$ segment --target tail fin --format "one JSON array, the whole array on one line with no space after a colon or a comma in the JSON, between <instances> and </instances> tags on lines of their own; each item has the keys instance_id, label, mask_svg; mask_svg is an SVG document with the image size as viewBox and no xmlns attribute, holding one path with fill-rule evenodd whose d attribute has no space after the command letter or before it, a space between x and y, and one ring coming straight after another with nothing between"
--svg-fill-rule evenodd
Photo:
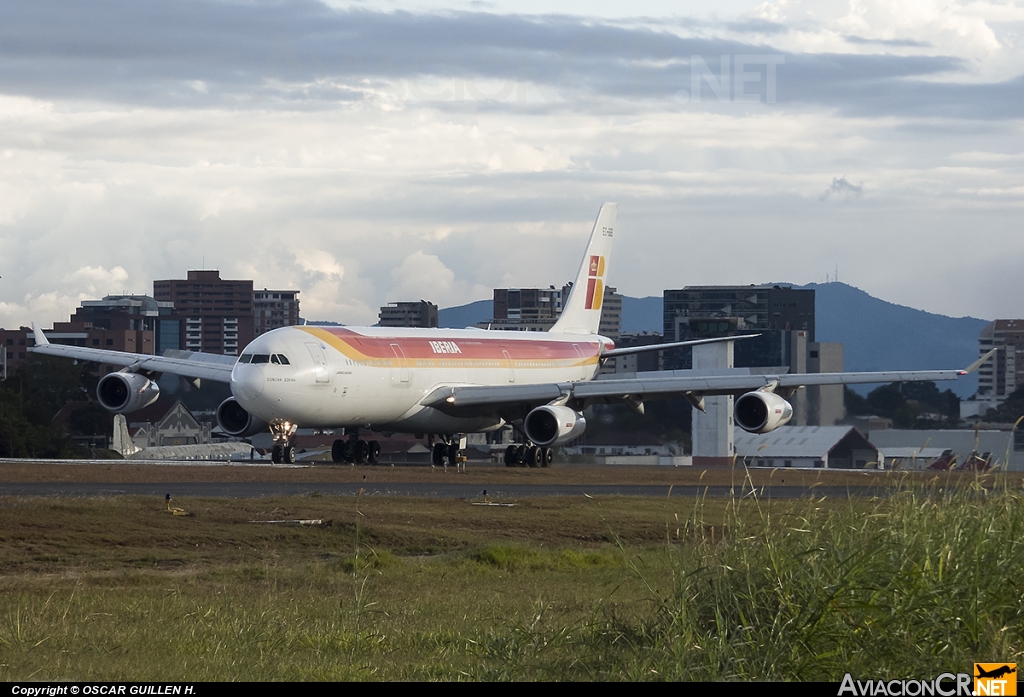
<instances>
[{"instance_id":1,"label":"tail fin","mask_svg":"<svg viewBox=\"0 0 1024 697\"><path fill-rule=\"evenodd\" d=\"M568 298L563 304L563 309L559 319L551 329L551 333L578 334L594 335L599 331L605 283L607 275L617 211L617 203L603 203L594 226L584 257Z\"/></svg>"},{"instance_id":2,"label":"tail fin","mask_svg":"<svg viewBox=\"0 0 1024 697\"><path fill-rule=\"evenodd\" d=\"M135 445L130 436L128 431L126 419L123 414L116 414L114 418L114 424L112 450L116 451L126 458L131 455L141 451L141 448Z\"/></svg>"}]
</instances>

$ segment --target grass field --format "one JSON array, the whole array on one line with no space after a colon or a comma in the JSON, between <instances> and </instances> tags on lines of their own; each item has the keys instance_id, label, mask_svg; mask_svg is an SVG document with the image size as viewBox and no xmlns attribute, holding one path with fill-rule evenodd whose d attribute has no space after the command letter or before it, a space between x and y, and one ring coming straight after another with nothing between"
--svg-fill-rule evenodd
<instances>
[{"instance_id":1,"label":"grass field","mask_svg":"<svg viewBox=\"0 0 1024 697\"><path fill-rule=\"evenodd\" d=\"M0 680L76 680L601 679L794 679L839 680L846 671L860 677L932 677L942 671L967 672L975 660L1024 662L1024 493L1017 478L983 488L968 478L902 481L908 488L883 499L721 500L555 497L517 501L515 506L474 506L471 501L330 497L176 500L190 515L173 517L160 499L0 499ZM251 522L324 518L323 527Z\"/></svg>"}]
</instances>

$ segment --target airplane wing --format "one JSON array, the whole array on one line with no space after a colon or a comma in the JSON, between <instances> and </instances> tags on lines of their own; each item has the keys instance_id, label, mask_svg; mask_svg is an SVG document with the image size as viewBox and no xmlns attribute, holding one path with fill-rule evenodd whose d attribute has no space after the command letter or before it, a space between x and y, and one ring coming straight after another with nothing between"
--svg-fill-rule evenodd
<instances>
[{"instance_id":1,"label":"airplane wing","mask_svg":"<svg viewBox=\"0 0 1024 697\"><path fill-rule=\"evenodd\" d=\"M987 359L987 355L965 370L901 371L797 374L752 374L742 368L711 375L696 374L692 371L661 371L636 373L627 378L598 379L586 382L572 382L530 385L488 386L454 386L437 388L420 403L452 415L497 413L515 418L533 408L559 400L577 400L586 403L640 402L646 399L691 396L698 401L702 396L739 395L764 388L782 391L813 385L864 384L909 381L940 381L953 380L976 369Z\"/></svg>"},{"instance_id":2,"label":"airplane wing","mask_svg":"<svg viewBox=\"0 0 1024 697\"><path fill-rule=\"evenodd\" d=\"M164 356L148 355L50 343L40 328L34 322L32 326L35 346L27 348L31 352L80 360L115 365L130 368L135 372L168 373L190 378L197 378L220 382L230 383L232 370L237 358L233 356L229 356L186 351L173 351Z\"/></svg>"}]
</instances>

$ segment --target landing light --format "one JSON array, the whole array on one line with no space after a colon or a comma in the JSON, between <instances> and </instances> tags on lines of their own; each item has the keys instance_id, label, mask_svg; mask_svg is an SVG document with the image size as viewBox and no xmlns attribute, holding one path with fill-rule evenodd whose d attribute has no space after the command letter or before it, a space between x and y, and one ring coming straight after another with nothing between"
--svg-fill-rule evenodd
<instances>
[{"instance_id":1,"label":"landing light","mask_svg":"<svg viewBox=\"0 0 1024 697\"><path fill-rule=\"evenodd\" d=\"M446 402L453 404L455 401L455 397L456 396L452 395L446 398Z\"/></svg>"}]
</instances>

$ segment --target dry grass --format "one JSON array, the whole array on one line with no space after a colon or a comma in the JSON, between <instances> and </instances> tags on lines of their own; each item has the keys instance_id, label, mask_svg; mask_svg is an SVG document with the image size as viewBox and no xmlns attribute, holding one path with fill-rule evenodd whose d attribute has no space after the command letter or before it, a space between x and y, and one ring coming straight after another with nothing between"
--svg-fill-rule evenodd
<instances>
[{"instance_id":1,"label":"dry grass","mask_svg":"<svg viewBox=\"0 0 1024 697\"><path fill-rule=\"evenodd\" d=\"M1018 479L898 479L905 492L882 499L801 500L548 497L518 501L515 507L475 507L469 501L321 496L250 499L176 499L190 516L171 516L161 498L0 499L0 680L61 679L92 680L531 679L837 679L848 669L863 677L920 677L921 670L967 670L972 659L1023 659L1024 500ZM252 523L259 519L329 519L330 526L305 527Z\"/></svg>"}]
</instances>

